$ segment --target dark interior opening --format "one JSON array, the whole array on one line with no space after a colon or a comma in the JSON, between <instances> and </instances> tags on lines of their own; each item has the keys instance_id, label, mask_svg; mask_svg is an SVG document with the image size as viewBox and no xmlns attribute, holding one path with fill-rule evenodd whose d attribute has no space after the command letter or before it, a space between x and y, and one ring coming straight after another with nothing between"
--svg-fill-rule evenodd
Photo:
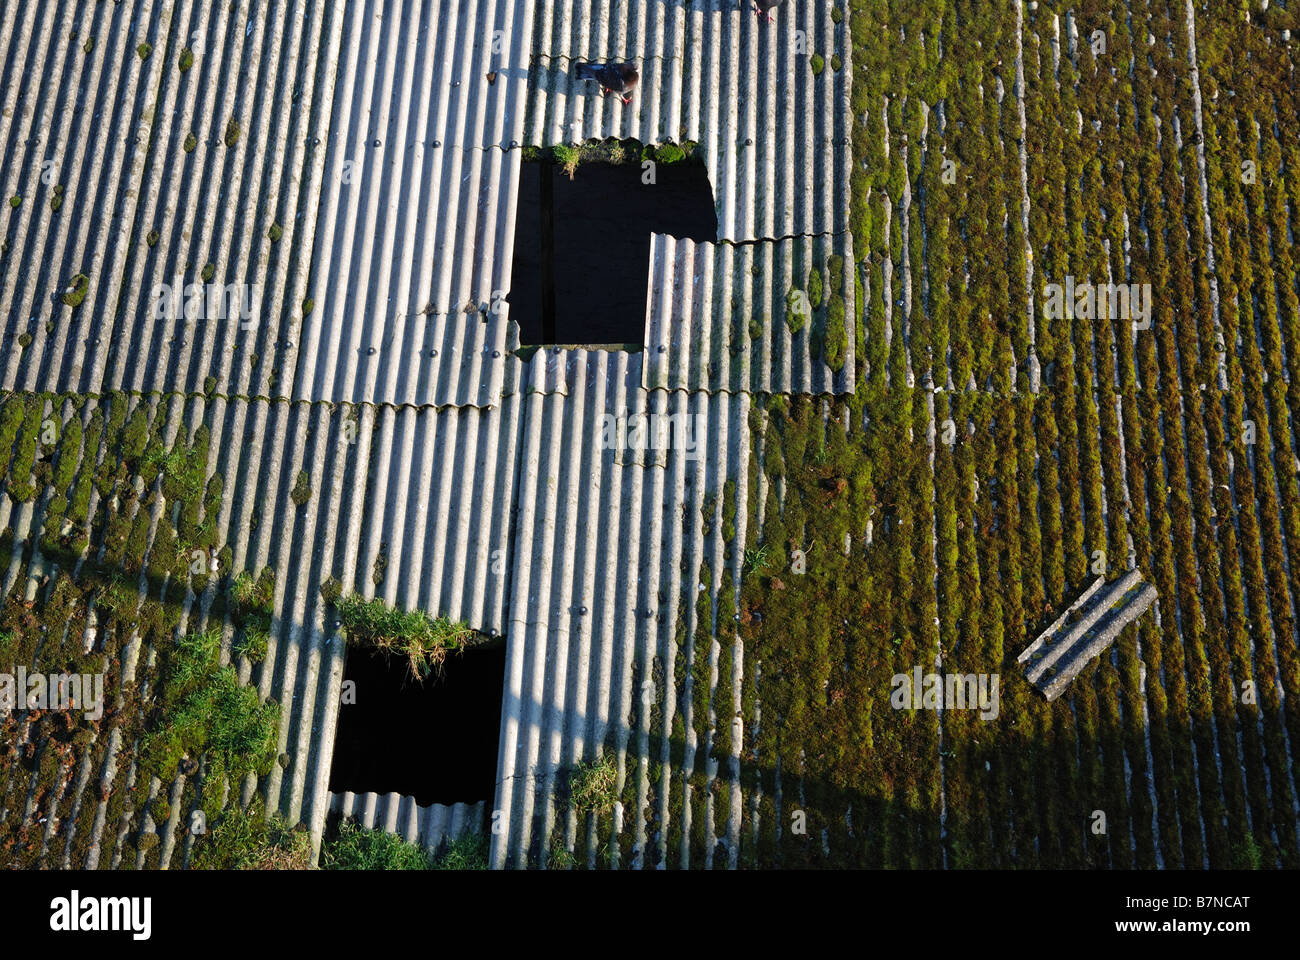
<instances>
[{"instance_id":1,"label":"dark interior opening","mask_svg":"<svg viewBox=\"0 0 1300 960\"><path fill-rule=\"evenodd\" d=\"M651 232L702 241L717 240L716 209L705 166L698 162L657 163L652 184L644 183L642 163L582 162L572 177L550 158L521 164L509 314L519 323L521 345L564 344L609 344L643 346Z\"/></svg>"},{"instance_id":2,"label":"dark interior opening","mask_svg":"<svg viewBox=\"0 0 1300 960\"><path fill-rule=\"evenodd\" d=\"M329 785L331 792L395 792L414 797L417 804L493 801L506 652L503 642L492 647L472 649L447 658L440 673L421 681L411 680L405 660L359 649L348 650L343 681L355 681L355 703L341 703Z\"/></svg>"}]
</instances>

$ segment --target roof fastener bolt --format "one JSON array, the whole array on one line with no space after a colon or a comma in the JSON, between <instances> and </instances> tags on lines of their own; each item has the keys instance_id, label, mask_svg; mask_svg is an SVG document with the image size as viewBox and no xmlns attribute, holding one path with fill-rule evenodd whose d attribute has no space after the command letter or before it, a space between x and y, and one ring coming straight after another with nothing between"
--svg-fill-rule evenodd
<instances>
[{"instance_id":1,"label":"roof fastener bolt","mask_svg":"<svg viewBox=\"0 0 1300 960\"><path fill-rule=\"evenodd\" d=\"M437 148L441 146L441 141L439 140L435 140L431 143L434 148Z\"/></svg>"},{"instance_id":2,"label":"roof fastener bolt","mask_svg":"<svg viewBox=\"0 0 1300 960\"><path fill-rule=\"evenodd\" d=\"M666 352L666 345L660 344L657 348L657 352L662 354Z\"/></svg>"},{"instance_id":3,"label":"roof fastener bolt","mask_svg":"<svg viewBox=\"0 0 1300 960\"><path fill-rule=\"evenodd\" d=\"M580 606L579 610L579 614L585 616L588 612L588 608L584 605L585 606Z\"/></svg>"},{"instance_id":4,"label":"roof fastener bolt","mask_svg":"<svg viewBox=\"0 0 1300 960\"><path fill-rule=\"evenodd\" d=\"M752 146L753 144L753 139L751 138L746 138L745 142L745 146Z\"/></svg>"},{"instance_id":5,"label":"roof fastener bolt","mask_svg":"<svg viewBox=\"0 0 1300 960\"><path fill-rule=\"evenodd\" d=\"M369 347L367 351L368 355L372 355L376 353L376 348L372 346L370 347Z\"/></svg>"},{"instance_id":6,"label":"roof fastener bolt","mask_svg":"<svg viewBox=\"0 0 1300 960\"><path fill-rule=\"evenodd\" d=\"M497 350L493 350L492 353L492 357L495 358L499 358L501 353Z\"/></svg>"},{"instance_id":7,"label":"roof fastener bolt","mask_svg":"<svg viewBox=\"0 0 1300 960\"><path fill-rule=\"evenodd\" d=\"M430 357L437 357L438 353L438 349L432 349L428 352Z\"/></svg>"},{"instance_id":8,"label":"roof fastener bolt","mask_svg":"<svg viewBox=\"0 0 1300 960\"><path fill-rule=\"evenodd\" d=\"M381 146L381 143L380 139L376 138L373 142L373 146L377 147Z\"/></svg>"}]
</instances>

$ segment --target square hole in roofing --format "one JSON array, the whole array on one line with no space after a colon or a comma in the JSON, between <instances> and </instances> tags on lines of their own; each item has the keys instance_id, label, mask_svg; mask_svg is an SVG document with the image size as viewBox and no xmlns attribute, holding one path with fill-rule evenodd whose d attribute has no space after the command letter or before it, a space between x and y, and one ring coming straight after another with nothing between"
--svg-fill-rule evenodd
<instances>
[{"instance_id":1,"label":"square hole in roofing","mask_svg":"<svg viewBox=\"0 0 1300 960\"><path fill-rule=\"evenodd\" d=\"M419 681L410 678L406 660L363 649L348 649L343 683L354 682L355 688L345 687L330 772L329 789L336 793L396 793L413 797L418 805L493 802L506 652L504 643L473 647L447 658L440 673ZM354 702L347 702L346 694L351 688Z\"/></svg>"},{"instance_id":2,"label":"square hole in roofing","mask_svg":"<svg viewBox=\"0 0 1300 960\"><path fill-rule=\"evenodd\" d=\"M577 344L642 348L644 337L651 232L702 241L715 241L718 233L714 198L705 166L697 162L657 163L653 169L653 182L648 182L641 162L580 162L572 176L543 153L543 159L524 162L520 173L509 316L520 324L520 345Z\"/></svg>"}]
</instances>

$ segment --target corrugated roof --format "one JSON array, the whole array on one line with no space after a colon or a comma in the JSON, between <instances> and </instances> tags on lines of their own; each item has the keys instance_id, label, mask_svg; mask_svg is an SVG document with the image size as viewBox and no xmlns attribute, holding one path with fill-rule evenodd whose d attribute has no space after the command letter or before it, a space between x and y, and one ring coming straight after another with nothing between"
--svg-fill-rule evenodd
<instances>
[{"instance_id":1,"label":"corrugated roof","mask_svg":"<svg viewBox=\"0 0 1300 960\"><path fill-rule=\"evenodd\" d=\"M459 619L484 632L501 634L506 616L508 560L520 413L515 373L506 398L494 408L407 408L233 401L225 417L225 433L213 430L212 451L230 494L221 521L234 552L234 568L256 572L269 563L277 572L273 643L257 683L262 693L282 702L282 749L293 759L283 774L273 771L266 785L269 804L310 823L317 836L323 823L343 668L343 643L319 589L325 578L337 577L344 592L377 597L404 609L424 609ZM308 472L311 497L300 507L290 494L300 469ZM247 444L239 444L240 422L259 417Z\"/></svg>"},{"instance_id":2,"label":"corrugated roof","mask_svg":"<svg viewBox=\"0 0 1300 960\"><path fill-rule=\"evenodd\" d=\"M348 792L340 794L331 794L330 810L341 817L352 819L365 829L382 829L395 834L432 852L437 851L445 839L450 842L465 834L481 833L483 825L485 803L471 805L459 803L451 805L433 804L419 807L412 797L392 793L359 795Z\"/></svg>"},{"instance_id":3,"label":"corrugated roof","mask_svg":"<svg viewBox=\"0 0 1300 960\"><path fill-rule=\"evenodd\" d=\"M2 385L28 389L197 391L211 374L225 393L275 393L273 374L286 375L282 343L296 339L324 152L313 147L325 118L320 105L331 101L338 38L329 36L329 3L272 3L264 16L249 18L246 6L156 3L70 6L45 0L10 7L0 21L0 42L6 51L0 142L4 150L0 178L6 196L22 196L19 208L7 208L0 308L7 343ZM154 318L155 284L197 281L210 263L213 283L254 285L261 293L261 322L250 332L231 320L173 321ZM78 273L88 278L85 300L75 309L57 300ZM182 72L177 64L186 44L194 53L193 67ZM225 143L231 120L240 128L233 148ZM14 343L24 333L33 339L24 350ZM267 235L275 223L284 231L277 241ZM136 47L146 43L152 47L143 59Z\"/></svg>"},{"instance_id":4,"label":"corrugated roof","mask_svg":"<svg viewBox=\"0 0 1300 960\"><path fill-rule=\"evenodd\" d=\"M321 522L322 497L311 498L300 507L292 502L291 487L298 469L314 466L313 490L327 489L335 498L353 485L338 482L349 472L345 458L336 458L325 471L322 449L338 438L328 430L330 410L290 404L156 397L127 397L126 412L146 411L150 430L161 423L166 444L185 443L200 424L211 429L207 477L222 473L225 494L218 519L218 542L231 546L233 569L259 571L269 564L277 573L273 621L266 659L257 668L241 667L243 678L283 705L279 750L291 755L287 772L276 766L267 781L271 807L282 801L294 821L315 803L306 772L329 753L313 733L334 723L329 699L315 696L322 661L336 691L340 644L326 650L321 631L299 626L312 621L300 612L320 602L313 590L322 566L312 563L313 532ZM106 820L109 796L123 777L128 786L136 780L135 743L122 735L131 717L121 717L111 723L108 759L95 777L103 786L93 823L88 865L118 865L127 839L127 823ZM5 585L10 587L26 546L34 551L26 573L26 593L34 598L41 578L51 570L36 541L54 494L66 492L47 485L10 515L11 495L0 499L0 519L13 523L15 553ZM147 813L142 826L161 835L159 864L165 867L174 855L182 819L188 824L189 811L179 803L185 777L168 784L154 782L149 793L171 796L172 810L168 823L155 825ZM136 508L118 500L124 491L114 485L106 514L101 509L98 481L91 489L87 516L92 518L90 551L98 557L107 541L105 516ZM202 629L219 583L214 577L198 597L183 583L168 591L169 602L195 614ZM109 436L96 446L82 448L75 460L77 474L93 475L96 464L106 463L110 477L118 455ZM141 680L136 668L150 657L137 636L117 639L123 680ZM84 426L100 413L109 420L108 401L91 397L76 412L65 402L57 414L46 399L48 413L64 423L75 416ZM164 521L175 523L174 505L154 498L144 557L154 550ZM75 816L51 807L50 830L66 824L64 864L78 826ZM122 693L116 676L110 676L104 693L110 702ZM141 579L141 598L158 595L159 585ZM225 624L223 649L228 653L234 630ZM83 803L81 786L72 794L73 811ZM317 422L319 446L308 428L314 414ZM141 489L133 502L142 502L149 492ZM136 863L144 863L144 847L139 848ZM332 538L321 552L333 550ZM345 412L338 410L336 429ZM12 477L4 490L12 494Z\"/></svg>"},{"instance_id":5,"label":"corrugated roof","mask_svg":"<svg viewBox=\"0 0 1300 960\"><path fill-rule=\"evenodd\" d=\"M0 306L8 339L31 335L29 347L9 350L2 384L19 388L197 392L212 375L221 393L335 401L489 406L500 394L505 354L516 345L507 321L514 211L528 96L528 141L542 143L610 133L700 142L717 198L720 238L740 240L847 231L846 73L827 66L814 77L809 55L847 57L847 30L818 8L783 9L776 24L760 24L746 11L695 6L543 8L534 22L531 2L492 0L474 6L400 0L337 11L321 0L301 10L274 4L264 19L189 4L173 12L147 7L133 20L120 10L56 15L36 3L0 26L6 48L3 185L24 201L10 216ZM233 319L171 320L154 318L155 284L198 283L209 264L213 283L248 283L260 294L260 319L250 331ZM577 90L564 95L548 80L549 58L562 58L565 87L573 57L649 56L636 103L626 109ZM557 107L609 118L563 138L538 120ZM78 272L89 276L86 300L76 309L56 300ZM194 66L183 73L177 63L186 44L195 51ZM233 148L223 141L231 119L241 128ZM146 60L133 52L145 40L154 47ZM652 130L646 117L673 118Z\"/></svg>"},{"instance_id":6,"label":"corrugated roof","mask_svg":"<svg viewBox=\"0 0 1300 960\"><path fill-rule=\"evenodd\" d=\"M488 0L476 5L392 0L381 5L352 4L340 57L340 83L333 105L310 292L316 308L304 330L294 394L298 398L361 402L490 405L500 396L506 352L518 342L507 322L514 230L527 59L527 30L533 4L516 0Z\"/></svg>"},{"instance_id":7,"label":"corrugated roof","mask_svg":"<svg viewBox=\"0 0 1300 960\"><path fill-rule=\"evenodd\" d=\"M538 145L614 136L650 142L697 141L715 193L719 239L735 241L846 232L850 172L849 39L848 22L834 23L830 4L787 4L775 12L776 23L759 22L746 4L697 0L680 3L645 3L640 0L579 0L538 9L533 42L533 82L529 88L526 141ZM602 98L594 82L574 80L575 60L633 60L642 75L630 105L622 106L614 97ZM823 65L815 71L814 54Z\"/></svg>"},{"instance_id":8,"label":"corrugated roof","mask_svg":"<svg viewBox=\"0 0 1300 960\"><path fill-rule=\"evenodd\" d=\"M333 798L327 787L344 653L319 588L332 575L348 590L448 615L509 638L498 808L508 811L509 833L494 841L494 863L523 863L550 835L557 774L610 733L623 772L656 756L669 757L668 733L628 719L634 681L674 660L682 600L691 630L702 569L740 568L750 397L725 391L852 390L853 357L834 375L783 327L785 281L809 260L847 250L847 65L847 27L802 4L761 25L746 11L709 4L579 4L563 10L525 0L270 3L264 12L196 1L77 7L40 0L0 11L0 187L22 203L5 209L0 295L5 357L0 386L27 390L130 391L176 433L209 426L210 471L225 478L218 527L236 570L276 570L272 634L265 662L240 668L261 694L282 702L281 750L288 758L261 783L268 805L320 832ZM655 344L681 343L680 354L544 350L521 362L507 309L521 145L609 134L699 142L717 198L721 239L765 241L751 246L655 242L661 260L647 313ZM211 263L212 281L261 287L260 322L247 331L235 320L155 320L154 284L197 281ZM677 449L636 453L600 448L601 413L702 414L708 439L698 462ZM637 56L645 76L627 110L568 87L574 57ZM717 323L732 319L721 279L728 271L744 322L758 316L761 335L712 375ZM8 582L25 572L20 543L40 527L42 504L0 497L0 518L18 537ZM94 862L116 862L124 837L97 813ZM85 300L75 309L56 299L77 272L89 276ZM161 839L164 865L181 843L179 801ZM729 480L741 485L729 519L711 507ZM818 75L795 45L798 29L827 65ZM684 765L690 766L707 720L691 725ZM710 297L696 299L694 278L711 269ZM301 471L312 493L300 506L292 495ZM845 267L849 352L855 310ZM636 848L656 841L637 817ZM131 777L130 744L120 743L123 775ZM670 668L664 703L681 699Z\"/></svg>"},{"instance_id":9,"label":"corrugated roof","mask_svg":"<svg viewBox=\"0 0 1300 960\"><path fill-rule=\"evenodd\" d=\"M652 236L646 334L645 386L650 388L763 393L852 393L854 382L855 307L851 243L847 235L833 238L804 238L738 245L702 243L658 234ZM824 347L829 303L838 296L844 345L839 370L827 366ZM832 270L826 265L832 256L838 257L838 289L830 289ZM821 276L810 283L814 269Z\"/></svg>"},{"instance_id":10,"label":"corrugated roof","mask_svg":"<svg viewBox=\"0 0 1300 960\"><path fill-rule=\"evenodd\" d=\"M508 824L508 833L492 836L492 865L525 865L550 848L553 830L571 840L576 821L556 824L556 792L562 772L608 744L619 764L621 784L635 764L668 755L667 725L652 734L647 720L634 731L631 705L649 678L662 675L662 687L653 694L670 714L681 692L675 685L673 668L676 646L679 602L693 606L703 561L720 571L724 552L722 509L707 526L699 520L706 498L720 503L727 478L739 480L734 537L744 542L744 477L749 450L748 397L643 390L639 355L580 350L534 355L530 375L549 364L552 372L544 390L528 391L523 414L506 677L495 809ZM616 417L649 414L702 416L704 428L695 460L679 444L658 450L604 449L605 415ZM640 817L634 828L638 850L647 842ZM738 569L738 548L728 561Z\"/></svg>"}]
</instances>

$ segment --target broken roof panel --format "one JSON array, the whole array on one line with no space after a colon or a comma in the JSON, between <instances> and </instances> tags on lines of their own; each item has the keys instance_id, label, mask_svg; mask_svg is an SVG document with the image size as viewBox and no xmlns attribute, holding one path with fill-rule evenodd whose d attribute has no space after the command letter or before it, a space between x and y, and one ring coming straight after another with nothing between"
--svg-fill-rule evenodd
<instances>
[{"instance_id":1,"label":"broken roof panel","mask_svg":"<svg viewBox=\"0 0 1300 960\"><path fill-rule=\"evenodd\" d=\"M651 388L737 392L843 394L854 391L855 310L851 244L847 238L802 238L737 245L702 243L655 233L651 241L651 260L645 342L644 386ZM831 368L826 357L838 352L838 369Z\"/></svg>"},{"instance_id":2,"label":"broken roof panel","mask_svg":"<svg viewBox=\"0 0 1300 960\"><path fill-rule=\"evenodd\" d=\"M1156 587L1144 582L1140 570L1133 569L1108 586L1101 576L1017 658L1025 667L1026 679L1044 694L1049 701L1060 695L1074 678L1115 640L1123 628L1143 614L1157 599Z\"/></svg>"},{"instance_id":3,"label":"broken roof panel","mask_svg":"<svg viewBox=\"0 0 1300 960\"><path fill-rule=\"evenodd\" d=\"M383 0L354 4L271 2L264 12L198 3L78 6L42 0L0 12L0 186L23 202L4 211L7 252L0 255L5 388L99 392L120 386L178 433L209 426L209 474L225 478L217 526L236 570L277 572L267 660L240 673L283 707L278 763L260 785L269 807L309 824L317 841L333 797L327 789L345 650L320 588L333 575L346 590L465 620L509 639L497 807L508 811L509 832L494 840L493 863L524 864L550 843L564 768L607 748L644 802L652 759L677 776L716 765L691 722L684 747L628 709L639 683L661 674L665 710L692 710L674 670L682 618L690 631L701 581L716 607L721 569L738 578L744 539L750 396L707 390L851 390L852 360L833 376L775 315L717 377L708 369L729 296L715 278L729 271L749 320L782 303L784 270L847 245L847 69L846 26L831 23L828 9L797 6L760 26L748 11L713 3L536 5L530 0ZM698 140L716 190L721 238L765 240L748 248L699 243L664 253L649 315L676 354L544 350L521 362L506 311L522 142L553 143L606 133L652 140ZM261 286L258 321L155 319L154 284L210 282ZM639 411L704 417L703 451L605 449L602 418ZM644 80L627 109L569 85L574 57L639 57ZM0 519L15 530L10 582L28 566L22 541L40 531L42 501L3 498ZM123 835L99 811L95 862L117 863ZM161 832L162 863L188 847L177 802ZM666 842L640 817L614 827L643 851ZM80 306L57 302L75 274L88 275ZM711 269L710 300L681 299ZM190 603L209 611L217 589L215 577ZM184 44L196 56L189 70L178 69Z\"/></svg>"},{"instance_id":4,"label":"broken roof panel","mask_svg":"<svg viewBox=\"0 0 1300 960\"><path fill-rule=\"evenodd\" d=\"M423 608L463 620L485 633L501 634L507 613L509 541L519 417L518 360L508 397L494 408L402 408L293 403L236 398L126 397L125 413L144 408L151 424L162 422L168 444L189 440L200 424L209 428L207 477L221 476L223 494L216 522L218 544L230 547L230 571L256 575L269 566L276 575L266 659L256 665L240 660L241 678L281 705L279 752L287 756L262 783L269 806L294 821L305 820L318 838L328 801L328 780L343 669L344 645L320 587L334 576L345 593L376 595L403 609ZM37 550L24 571L24 555L40 532L55 489L37 486L37 496L17 503L10 495L0 496L0 520L15 536L4 585L12 588L24 572L23 591L33 597L49 565ZM215 576L195 595L177 583L168 596L198 613L201 629L221 586ZM123 841L101 817L95 827L95 854L106 866ZM175 804L170 824L160 825L164 865L179 841L180 804ZM85 424L110 401L89 397L74 415ZM228 655L235 628L220 615L207 624L224 630L224 649ZM114 445L107 442L81 454L97 463ZM99 518L98 483L92 490L87 515ZM13 478L0 489L11 495ZM116 769L103 773L110 786Z\"/></svg>"},{"instance_id":5,"label":"broken roof panel","mask_svg":"<svg viewBox=\"0 0 1300 960\"><path fill-rule=\"evenodd\" d=\"M444 841L451 842L464 835L482 833L486 803L470 804L458 803L450 805L434 804L419 806L412 797L393 793L381 794L369 793L360 795L349 792L330 794L329 811L343 818L351 818L365 829L382 829L400 836L407 841L422 846L431 853L436 853Z\"/></svg>"}]
</instances>

